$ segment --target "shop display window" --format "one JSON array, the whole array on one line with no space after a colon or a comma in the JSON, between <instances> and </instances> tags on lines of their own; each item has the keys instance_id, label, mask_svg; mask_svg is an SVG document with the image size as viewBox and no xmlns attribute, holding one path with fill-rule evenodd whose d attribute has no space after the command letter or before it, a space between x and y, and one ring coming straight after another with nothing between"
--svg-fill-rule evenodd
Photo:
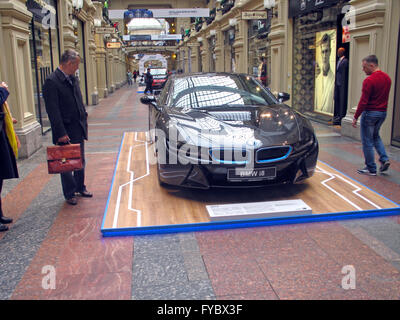
<instances>
[{"instance_id":1,"label":"shop display window","mask_svg":"<svg viewBox=\"0 0 400 320\"><path fill-rule=\"evenodd\" d=\"M51 19L52 23L48 23L50 19L47 19L48 14L50 14L50 10L39 10L36 3L29 3L28 9L33 13L33 18L30 25L30 32L29 34L31 59L34 99L37 119L42 128L42 134L50 130L50 124L46 110L42 93L42 89L45 81L49 74L53 72L59 63L59 56L60 56L57 17L56 13L57 3L53 0L46 1L48 7L55 16Z\"/></svg>"},{"instance_id":2,"label":"shop display window","mask_svg":"<svg viewBox=\"0 0 400 320\"><path fill-rule=\"evenodd\" d=\"M341 13L338 7L324 8L318 12L294 18L293 55L293 78L292 105L301 112L331 118L333 114L334 102L334 88L336 64L337 30L338 17Z\"/></svg>"}]
</instances>

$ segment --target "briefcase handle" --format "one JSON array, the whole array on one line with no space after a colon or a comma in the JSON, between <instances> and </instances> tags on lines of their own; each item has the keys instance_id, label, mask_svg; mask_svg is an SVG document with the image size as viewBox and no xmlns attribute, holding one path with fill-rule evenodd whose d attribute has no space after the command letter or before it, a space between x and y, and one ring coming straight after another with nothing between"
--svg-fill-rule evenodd
<instances>
[{"instance_id":1,"label":"briefcase handle","mask_svg":"<svg viewBox=\"0 0 400 320\"><path fill-rule=\"evenodd\" d=\"M57 142L56 145L60 146L72 144L71 143L69 140L68 142L64 143Z\"/></svg>"}]
</instances>

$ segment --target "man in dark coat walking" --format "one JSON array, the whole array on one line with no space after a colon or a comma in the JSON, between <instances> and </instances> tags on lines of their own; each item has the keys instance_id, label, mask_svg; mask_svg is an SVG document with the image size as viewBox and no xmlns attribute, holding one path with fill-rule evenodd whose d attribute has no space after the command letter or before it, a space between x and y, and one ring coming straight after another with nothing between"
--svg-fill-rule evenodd
<instances>
[{"instance_id":1,"label":"man in dark coat walking","mask_svg":"<svg viewBox=\"0 0 400 320\"><path fill-rule=\"evenodd\" d=\"M149 91L152 95L153 91L152 86L153 81L153 77L150 71L150 67L149 69L148 67L147 72L145 75L145 81L146 87L144 91L144 93L148 92Z\"/></svg>"},{"instance_id":2,"label":"man in dark coat walking","mask_svg":"<svg viewBox=\"0 0 400 320\"><path fill-rule=\"evenodd\" d=\"M66 50L61 57L60 66L47 78L43 87L43 96L45 101L46 109L51 124L53 143L58 144L79 143L81 147L83 165L83 169L72 172L61 173L61 180L64 196L67 202L72 205L77 205L77 200L76 195L86 197L92 197L91 193L87 191L84 182L85 177L84 168L85 164L84 149L84 140L88 140L88 134L87 113L84 105L78 80L74 75L78 69L81 60L79 54L73 50Z\"/></svg>"},{"instance_id":3,"label":"man in dark coat walking","mask_svg":"<svg viewBox=\"0 0 400 320\"><path fill-rule=\"evenodd\" d=\"M341 47L338 50L338 55L339 59L337 65L335 84L334 104L334 110L333 125L341 125L342 119L346 116L347 110L348 85L348 74L349 64L348 60L345 56L345 49Z\"/></svg>"},{"instance_id":4,"label":"man in dark coat walking","mask_svg":"<svg viewBox=\"0 0 400 320\"><path fill-rule=\"evenodd\" d=\"M6 130L7 122L6 123L7 112L5 103L9 95L8 87L6 83L2 82L0 84L0 232L7 231L8 227L4 224L10 224L14 220L3 215L2 207L1 194L3 184L3 180L7 179L18 178L19 176L16 162L16 158L9 141Z\"/></svg>"}]
</instances>

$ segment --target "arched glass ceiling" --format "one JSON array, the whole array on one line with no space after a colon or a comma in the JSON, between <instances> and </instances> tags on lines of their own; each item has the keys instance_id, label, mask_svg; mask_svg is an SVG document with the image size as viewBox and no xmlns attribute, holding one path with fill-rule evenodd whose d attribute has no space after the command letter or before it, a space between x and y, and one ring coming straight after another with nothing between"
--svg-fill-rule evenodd
<instances>
[{"instance_id":1,"label":"arched glass ceiling","mask_svg":"<svg viewBox=\"0 0 400 320\"><path fill-rule=\"evenodd\" d=\"M127 25L128 31L141 30L158 30L163 31L168 30L166 25L169 24L164 20L166 19L145 18L133 18Z\"/></svg>"}]
</instances>

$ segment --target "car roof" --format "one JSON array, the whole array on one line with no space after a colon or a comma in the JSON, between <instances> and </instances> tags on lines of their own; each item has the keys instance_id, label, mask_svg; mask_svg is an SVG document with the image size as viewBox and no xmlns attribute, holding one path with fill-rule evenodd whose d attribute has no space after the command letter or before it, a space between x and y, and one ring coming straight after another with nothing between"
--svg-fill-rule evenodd
<instances>
[{"instance_id":1,"label":"car roof","mask_svg":"<svg viewBox=\"0 0 400 320\"><path fill-rule=\"evenodd\" d=\"M192 72L190 73L176 73L172 76L175 78L185 78L201 76L207 76L211 77L216 76L250 76L250 75L239 73L218 72Z\"/></svg>"}]
</instances>

